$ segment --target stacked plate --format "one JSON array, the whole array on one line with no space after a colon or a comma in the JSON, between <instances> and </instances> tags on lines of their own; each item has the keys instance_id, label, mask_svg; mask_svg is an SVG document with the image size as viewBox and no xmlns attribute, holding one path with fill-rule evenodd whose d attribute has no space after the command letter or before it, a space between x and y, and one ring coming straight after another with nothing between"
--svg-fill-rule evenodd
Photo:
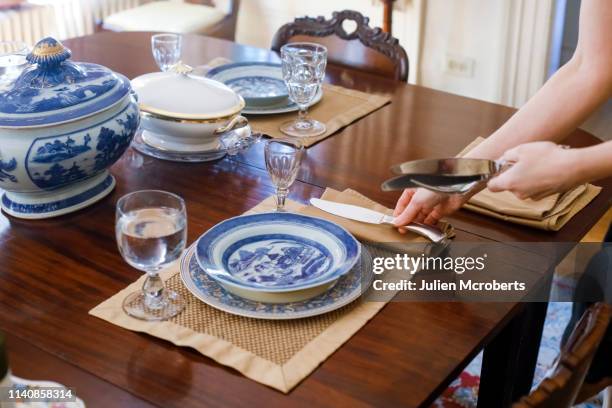
<instances>
[{"instance_id":1,"label":"stacked plate","mask_svg":"<svg viewBox=\"0 0 612 408\"><path fill-rule=\"evenodd\" d=\"M202 235L183 257L181 268L181 276L187 288L198 298L214 307L236 314L267 319L282 319L312 316L336 309L356 299L362 292L362 285L371 278L370 263L363 260L364 253L358 241L345 229L326 220L302 215L287 213L266 213L237 217L221 222Z\"/></svg>"},{"instance_id":2,"label":"stacked plate","mask_svg":"<svg viewBox=\"0 0 612 408\"><path fill-rule=\"evenodd\" d=\"M276 63L256 62L239 62L222 65L212 69L205 75L209 78L221 82L243 97L246 103L242 113L248 115L268 115L292 112L299 110L297 105L289 100L289 94L283 78L281 65ZM312 101L311 106L319 102L324 93L320 90Z\"/></svg>"}]
</instances>

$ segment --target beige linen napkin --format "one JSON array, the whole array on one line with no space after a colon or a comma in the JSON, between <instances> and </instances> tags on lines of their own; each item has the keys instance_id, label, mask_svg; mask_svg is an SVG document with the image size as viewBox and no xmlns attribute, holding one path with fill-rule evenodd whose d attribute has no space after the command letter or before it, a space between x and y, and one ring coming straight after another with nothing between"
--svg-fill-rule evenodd
<instances>
[{"instance_id":1,"label":"beige linen napkin","mask_svg":"<svg viewBox=\"0 0 612 408\"><path fill-rule=\"evenodd\" d=\"M522 200L518 198L511 192L492 192L486 189L473 196L463 208L496 218L515 223L540 229L558 231L577 213L592 201L600 192L602 188L589 184L577 186L573 189L562 194L555 194L536 201L530 199ZM463 156L485 139L480 136L464 149L458 156Z\"/></svg>"},{"instance_id":2,"label":"beige linen napkin","mask_svg":"<svg viewBox=\"0 0 612 408\"><path fill-rule=\"evenodd\" d=\"M391 101L391 97L377 94L372 94L327 84L323 84L323 96L320 102L309 108L309 116L324 123L326 127L326 132L318 136L300 139L304 146L308 147L330 136L342 128L352 123L387 104ZM282 123L297 118L297 112L287 113L287 114L251 116L247 115L253 131L262 133L273 138L286 137L279 129ZM211 68L230 63L232 61L224 58L215 58L206 65L196 68L199 74L204 74Z\"/></svg>"},{"instance_id":3,"label":"beige linen napkin","mask_svg":"<svg viewBox=\"0 0 612 408\"><path fill-rule=\"evenodd\" d=\"M283 392L287 393L314 370L383 308L395 293L389 293L375 301L366 301L362 298L340 309L320 316L286 321L253 319L234 315L218 310L196 299L182 284L178 265L173 265L160 273L168 287L180 293L186 301L186 308L181 314L167 321L159 322L146 322L130 317L123 312L121 303L129 293L140 290L144 280L144 276L91 310L90 314L126 329L145 333L169 341L178 346L190 347L224 365L234 368L247 377ZM409 234L401 235L392 228L382 231L379 226L359 225L350 222L342 224L354 234L368 241L391 241L420 242L422 238ZM342 193L332 190L327 190L324 198L332 198L344 202L367 206L377 210L387 210L350 189ZM247 213L272 211L275 207L275 199L269 197ZM312 211L304 205L288 200L286 206L288 210L308 214ZM372 256L387 256L376 248L371 248Z\"/></svg>"}]
</instances>

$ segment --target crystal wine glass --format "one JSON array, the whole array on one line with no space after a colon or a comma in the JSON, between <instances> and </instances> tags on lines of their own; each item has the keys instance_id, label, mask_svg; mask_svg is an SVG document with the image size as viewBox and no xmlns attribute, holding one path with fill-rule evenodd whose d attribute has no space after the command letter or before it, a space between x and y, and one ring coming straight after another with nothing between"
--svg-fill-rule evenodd
<instances>
[{"instance_id":1,"label":"crystal wine glass","mask_svg":"<svg viewBox=\"0 0 612 408\"><path fill-rule=\"evenodd\" d=\"M274 139L266 142L265 149L265 160L267 169L273 182L277 189L276 193L277 207L277 211L284 212L285 201L290 187L295 180L299 169L303 152L303 147L299 140L285 139Z\"/></svg>"},{"instance_id":2,"label":"crystal wine glass","mask_svg":"<svg viewBox=\"0 0 612 408\"><path fill-rule=\"evenodd\" d=\"M180 61L182 42L182 36L178 34L159 34L151 36L151 42L153 55L156 62L161 71L168 71L171 67L175 65Z\"/></svg>"},{"instance_id":3,"label":"crystal wine glass","mask_svg":"<svg viewBox=\"0 0 612 408\"><path fill-rule=\"evenodd\" d=\"M7 82L14 77L20 74L23 69L27 64L26 57L29 51L29 49L25 43L12 41L0 41L0 76L2 80L6 80Z\"/></svg>"},{"instance_id":4,"label":"crystal wine glass","mask_svg":"<svg viewBox=\"0 0 612 408\"><path fill-rule=\"evenodd\" d=\"M307 117L307 109L320 90L325 74L327 59L327 50L324 46L313 43L288 43L281 48L282 69L283 77L288 89L290 99L299 106L298 119L283 123L280 128L283 133L295 137L309 137L323 134L326 130L325 124Z\"/></svg>"},{"instance_id":5,"label":"crystal wine glass","mask_svg":"<svg viewBox=\"0 0 612 408\"><path fill-rule=\"evenodd\" d=\"M123 309L129 315L146 321L165 320L179 314L184 307L184 300L175 292L166 288L158 273L161 269L179 258L185 247L187 232L186 207L182 198L172 193L154 190L144 190L127 194L118 200L116 210L116 238L121 255L132 267L145 272L147 276L141 291L132 293L123 300Z\"/></svg>"}]
</instances>

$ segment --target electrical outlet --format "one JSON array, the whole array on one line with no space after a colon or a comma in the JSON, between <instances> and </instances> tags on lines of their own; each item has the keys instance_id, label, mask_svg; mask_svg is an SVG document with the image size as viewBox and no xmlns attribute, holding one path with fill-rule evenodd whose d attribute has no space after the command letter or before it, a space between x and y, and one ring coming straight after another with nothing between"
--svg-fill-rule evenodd
<instances>
[{"instance_id":1,"label":"electrical outlet","mask_svg":"<svg viewBox=\"0 0 612 408\"><path fill-rule=\"evenodd\" d=\"M474 77L475 59L467 57L446 54L443 66L443 71L448 74L465 77Z\"/></svg>"}]
</instances>

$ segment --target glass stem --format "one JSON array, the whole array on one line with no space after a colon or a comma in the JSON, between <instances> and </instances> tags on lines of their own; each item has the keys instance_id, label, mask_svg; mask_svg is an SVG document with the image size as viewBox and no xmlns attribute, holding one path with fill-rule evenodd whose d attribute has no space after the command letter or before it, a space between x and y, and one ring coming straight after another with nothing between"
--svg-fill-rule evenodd
<instances>
[{"instance_id":1,"label":"glass stem","mask_svg":"<svg viewBox=\"0 0 612 408\"><path fill-rule=\"evenodd\" d=\"M159 309L163 308L164 304L164 291L165 289L164 284L157 271L153 272L147 272L147 276L144 283L142 288L144 296L144 302L146 307L150 309Z\"/></svg>"},{"instance_id":2,"label":"glass stem","mask_svg":"<svg viewBox=\"0 0 612 408\"><path fill-rule=\"evenodd\" d=\"M308 106L306 105L301 105L299 106L298 117L298 121L301 122L306 121L307 119L307 112Z\"/></svg>"},{"instance_id":3,"label":"glass stem","mask_svg":"<svg viewBox=\"0 0 612 408\"><path fill-rule=\"evenodd\" d=\"M288 189L284 188L278 188L277 191L276 195L277 207L277 211L282 212L286 211L284 210L286 198L288 194Z\"/></svg>"}]
</instances>

